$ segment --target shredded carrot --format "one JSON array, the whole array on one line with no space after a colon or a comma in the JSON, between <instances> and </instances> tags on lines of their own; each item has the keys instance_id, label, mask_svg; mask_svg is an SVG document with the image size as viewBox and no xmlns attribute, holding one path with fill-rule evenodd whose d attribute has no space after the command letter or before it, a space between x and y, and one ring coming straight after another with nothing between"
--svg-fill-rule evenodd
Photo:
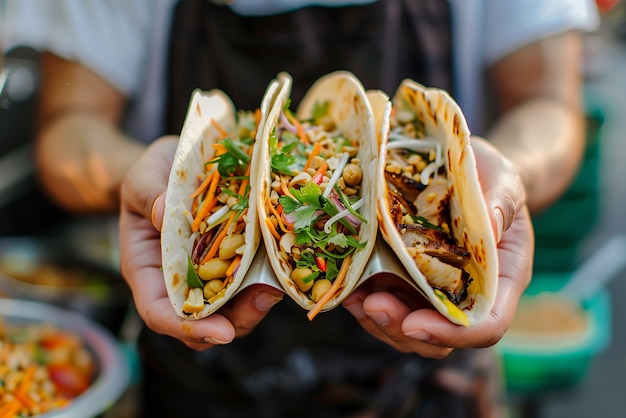
<instances>
[{"instance_id":1,"label":"shredded carrot","mask_svg":"<svg viewBox=\"0 0 626 418\"><path fill-rule=\"evenodd\" d=\"M214 170L211 176L211 182L208 191L206 195L204 204L200 208L194 217L194 221L192 225L192 230L196 232L201 223L207 216L217 203L216 192L220 177L218 170Z\"/></svg>"},{"instance_id":2,"label":"shredded carrot","mask_svg":"<svg viewBox=\"0 0 626 418\"><path fill-rule=\"evenodd\" d=\"M211 119L211 125L218 131L220 135L222 140L230 136L226 130L214 119Z\"/></svg>"},{"instance_id":3,"label":"shredded carrot","mask_svg":"<svg viewBox=\"0 0 626 418\"><path fill-rule=\"evenodd\" d=\"M0 418L15 418L17 415L21 407L20 401L16 397L1 407L0 408Z\"/></svg>"},{"instance_id":4,"label":"shredded carrot","mask_svg":"<svg viewBox=\"0 0 626 418\"><path fill-rule=\"evenodd\" d=\"M218 170L217 169L213 171L212 180L209 189L207 193L207 197L214 196L216 195L217 186L218 186L220 178L221 178Z\"/></svg>"},{"instance_id":5,"label":"shredded carrot","mask_svg":"<svg viewBox=\"0 0 626 418\"><path fill-rule=\"evenodd\" d=\"M287 112L286 113L289 121L295 126L297 130L298 136L299 137L301 142L305 144L309 144L310 143L302 126L300 122L291 113Z\"/></svg>"},{"instance_id":6,"label":"shredded carrot","mask_svg":"<svg viewBox=\"0 0 626 418\"><path fill-rule=\"evenodd\" d=\"M324 163L320 166L316 172L312 177L312 181L317 183L318 184L322 183L322 179L328 168L328 164L325 160Z\"/></svg>"},{"instance_id":7,"label":"shredded carrot","mask_svg":"<svg viewBox=\"0 0 626 418\"><path fill-rule=\"evenodd\" d=\"M267 218L266 217L265 222L273 236L278 240L280 240L281 237L276 230L274 226L269 218Z\"/></svg>"},{"instance_id":8,"label":"shredded carrot","mask_svg":"<svg viewBox=\"0 0 626 418\"><path fill-rule=\"evenodd\" d=\"M206 218L213 208L217 205L218 201L217 197L209 198L207 198L194 219L192 226L192 231L197 231L202 221Z\"/></svg>"},{"instance_id":9,"label":"shredded carrot","mask_svg":"<svg viewBox=\"0 0 626 418\"><path fill-rule=\"evenodd\" d=\"M213 164L207 164L204 171L208 173L203 180L196 190L190 195L190 198L194 198L200 195L205 191L213 178L213 174L218 170L212 171L214 172L209 173L213 168ZM221 143L215 143L210 146L216 150L215 157L219 156L227 152L225 146Z\"/></svg>"},{"instance_id":10,"label":"shredded carrot","mask_svg":"<svg viewBox=\"0 0 626 418\"><path fill-rule=\"evenodd\" d=\"M232 276L234 271L239 264L242 258L242 256L240 255L236 255L226 271L226 276Z\"/></svg>"},{"instance_id":11,"label":"shredded carrot","mask_svg":"<svg viewBox=\"0 0 626 418\"><path fill-rule=\"evenodd\" d=\"M333 283L327 292L318 300L314 306L307 314L308 319L312 321L328 302L337 291L343 283L348 269L351 262L352 254L349 254L343 261L342 265L338 274Z\"/></svg>"},{"instance_id":12,"label":"shredded carrot","mask_svg":"<svg viewBox=\"0 0 626 418\"><path fill-rule=\"evenodd\" d=\"M16 389L14 393L16 397L24 406L30 410L36 406L36 402L28 396L28 392L32 383L36 369L36 365L30 365L26 370L22 379Z\"/></svg>"},{"instance_id":13,"label":"shredded carrot","mask_svg":"<svg viewBox=\"0 0 626 418\"><path fill-rule=\"evenodd\" d=\"M209 173L211 174L206 175L204 179L198 187L189 197L193 199L194 198L200 195L207 189L213 178L213 173Z\"/></svg>"},{"instance_id":14,"label":"shredded carrot","mask_svg":"<svg viewBox=\"0 0 626 418\"><path fill-rule=\"evenodd\" d=\"M17 392L14 395L16 399L18 399L21 404L22 405L27 409L30 411L34 409L37 405L37 404L27 393Z\"/></svg>"},{"instance_id":15,"label":"shredded carrot","mask_svg":"<svg viewBox=\"0 0 626 418\"><path fill-rule=\"evenodd\" d=\"M223 288L226 288L229 284L233 282L233 276L231 275L229 276L227 276L223 283Z\"/></svg>"},{"instance_id":16,"label":"shredded carrot","mask_svg":"<svg viewBox=\"0 0 626 418\"><path fill-rule=\"evenodd\" d=\"M295 200L297 199L290 193L290 192L286 183L285 178L285 177L281 175L280 178L280 183L281 191L282 191L284 195L288 196Z\"/></svg>"},{"instance_id":17,"label":"shredded carrot","mask_svg":"<svg viewBox=\"0 0 626 418\"><path fill-rule=\"evenodd\" d=\"M321 149L321 144L320 142L316 142L313 147L313 148L305 165L304 166L303 171L307 171L311 164L313 160L319 153Z\"/></svg>"},{"instance_id":18,"label":"shredded carrot","mask_svg":"<svg viewBox=\"0 0 626 418\"><path fill-rule=\"evenodd\" d=\"M279 203L277 207L275 209L278 214L282 216L282 215L284 211L283 205ZM285 226L288 231L292 231L293 229L293 224L291 223L285 223Z\"/></svg>"},{"instance_id":19,"label":"shredded carrot","mask_svg":"<svg viewBox=\"0 0 626 418\"><path fill-rule=\"evenodd\" d=\"M276 210L272 204L270 203L268 206L270 210L276 217L281 230L282 229L285 232L289 232L290 229L286 227L282 221L281 216ZM282 208L282 205L278 205L281 206Z\"/></svg>"},{"instance_id":20,"label":"shredded carrot","mask_svg":"<svg viewBox=\"0 0 626 418\"><path fill-rule=\"evenodd\" d=\"M217 253L219 246L226 235L230 226L238 212L233 211L233 212L221 231L214 241L211 247L205 256L202 260L200 264L202 264L213 258Z\"/></svg>"}]
</instances>

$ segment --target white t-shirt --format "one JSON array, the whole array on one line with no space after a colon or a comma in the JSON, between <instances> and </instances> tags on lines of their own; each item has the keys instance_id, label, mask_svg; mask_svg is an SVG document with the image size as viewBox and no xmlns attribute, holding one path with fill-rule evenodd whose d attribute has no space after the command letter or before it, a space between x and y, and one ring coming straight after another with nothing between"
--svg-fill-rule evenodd
<instances>
[{"instance_id":1,"label":"white t-shirt","mask_svg":"<svg viewBox=\"0 0 626 418\"><path fill-rule=\"evenodd\" d=\"M130 134L145 142L153 141L161 132L165 80L164 73L167 49L167 37L172 10L176 0L24 0L0 0L2 7L0 29L5 50L20 45L28 45L37 49L48 50L67 59L80 61L105 78L131 99L127 128ZM482 70L489 64L519 47L546 36L573 29L594 30L600 22L594 0L450 0L452 13L456 99L463 110L472 132L481 133L481 118ZM312 3L330 5L353 3L368 3L377 0L233 0L228 3L235 12L245 15L257 15L278 13Z\"/></svg>"}]
</instances>

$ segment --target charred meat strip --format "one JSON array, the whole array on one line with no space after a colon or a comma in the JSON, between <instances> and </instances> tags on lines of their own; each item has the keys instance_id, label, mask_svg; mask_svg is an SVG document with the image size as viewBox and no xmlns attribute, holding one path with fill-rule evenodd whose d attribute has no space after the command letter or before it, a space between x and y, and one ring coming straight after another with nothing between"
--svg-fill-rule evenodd
<instances>
[{"instance_id":1,"label":"charred meat strip","mask_svg":"<svg viewBox=\"0 0 626 418\"><path fill-rule=\"evenodd\" d=\"M407 247L416 247L418 251L436 257L446 263L458 268L462 268L470 261L470 253L465 248L458 246L451 242L447 235L443 232L418 224L397 224L397 227Z\"/></svg>"},{"instance_id":2,"label":"charred meat strip","mask_svg":"<svg viewBox=\"0 0 626 418\"><path fill-rule=\"evenodd\" d=\"M463 270L446 263L435 257L425 254L417 253L414 258L418 267L427 278L430 284L433 288L438 289L444 293L453 304L458 304L467 298L467 288L471 281L469 274Z\"/></svg>"}]
</instances>

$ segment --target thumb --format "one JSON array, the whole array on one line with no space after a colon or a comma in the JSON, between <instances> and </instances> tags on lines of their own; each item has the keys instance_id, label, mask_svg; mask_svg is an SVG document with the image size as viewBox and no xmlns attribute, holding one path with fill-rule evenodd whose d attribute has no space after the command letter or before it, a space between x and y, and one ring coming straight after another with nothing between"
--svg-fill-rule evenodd
<instances>
[{"instance_id":1,"label":"thumb","mask_svg":"<svg viewBox=\"0 0 626 418\"><path fill-rule=\"evenodd\" d=\"M121 201L122 209L134 213L151 220L156 229L160 230L162 225L165 202L165 196L170 172L178 143L178 138L174 136L167 136L159 139L149 146L141 157L132 165L127 174L121 189Z\"/></svg>"}]
</instances>

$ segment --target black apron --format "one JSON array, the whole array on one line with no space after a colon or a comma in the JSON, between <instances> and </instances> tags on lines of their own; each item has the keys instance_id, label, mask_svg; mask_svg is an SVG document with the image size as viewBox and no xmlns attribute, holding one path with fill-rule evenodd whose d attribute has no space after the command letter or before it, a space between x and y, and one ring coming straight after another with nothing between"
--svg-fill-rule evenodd
<instances>
[{"instance_id":1,"label":"black apron","mask_svg":"<svg viewBox=\"0 0 626 418\"><path fill-rule=\"evenodd\" d=\"M180 0L174 18L170 45L168 105L168 132L179 134L193 88L221 88L231 97L238 108L251 110L259 106L260 100L269 82L283 69L293 76L292 101L296 105L310 86L321 76L334 70L345 69L352 71L363 83L366 88L382 89L391 96L403 78L408 77L429 86L442 88L452 93L452 54L448 0L384 0L365 5L345 7L310 7L273 16L255 17L241 17L226 6L218 6L207 0Z\"/></svg>"},{"instance_id":2,"label":"black apron","mask_svg":"<svg viewBox=\"0 0 626 418\"><path fill-rule=\"evenodd\" d=\"M477 417L474 399L454 394L433 383L433 373L445 365L466 365L471 358L466 350L458 350L444 362L398 352L364 332L353 317L341 307L320 315L311 323L297 303L285 297L249 336L201 353L189 349L177 340L155 334L144 327L139 342L144 373L144 417L268 417L324 418L357 416L378 417ZM237 108L252 109L257 108L268 83L280 71L288 71L293 77L292 101L295 106L312 83L323 74L339 69L351 70L368 88L380 88L392 95L402 78L409 77L430 86L452 90L449 5L446 0L387 0L365 5L345 7L308 7L292 12L263 17L243 17L222 6L203 0L179 1L172 28L169 67L168 132L180 132L192 90L220 88L232 98Z\"/></svg>"}]
</instances>

